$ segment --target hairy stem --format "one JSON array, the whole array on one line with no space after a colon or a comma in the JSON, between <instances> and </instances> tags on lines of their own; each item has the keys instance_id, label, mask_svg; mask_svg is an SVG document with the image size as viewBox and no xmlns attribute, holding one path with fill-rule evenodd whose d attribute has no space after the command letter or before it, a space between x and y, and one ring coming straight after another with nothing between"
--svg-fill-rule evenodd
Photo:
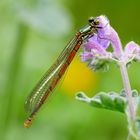
<instances>
[{"instance_id":1,"label":"hairy stem","mask_svg":"<svg viewBox=\"0 0 140 140\"><path fill-rule=\"evenodd\" d=\"M127 97L129 110L130 116L130 117L133 121L135 118L135 112L133 103L132 92L129 79L127 70L126 66L126 62L124 62L122 45L119 37L116 31L112 28L111 27L111 32L108 38L110 38L110 40L114 49L114 52L119 61L118 63L119 63L121 73L123 81L124 88L126 93L126 97Z\"/></svg>"},{"instance_id":2,"label":"hairy stem","mask_svg":"<svg viewBox=\"0 0 140 140\"><path fill-rule=\"evenodd\" d=\"M129 79L127 70L126 65L126 64L122 62L121 64L120 62L120 69L123 81L124 88L126 93L126 95L128 102L129 111L131 119L134 120L135 118L135 113L133 101L132 94L132 92Z\"/></svg>"}]
</instances>

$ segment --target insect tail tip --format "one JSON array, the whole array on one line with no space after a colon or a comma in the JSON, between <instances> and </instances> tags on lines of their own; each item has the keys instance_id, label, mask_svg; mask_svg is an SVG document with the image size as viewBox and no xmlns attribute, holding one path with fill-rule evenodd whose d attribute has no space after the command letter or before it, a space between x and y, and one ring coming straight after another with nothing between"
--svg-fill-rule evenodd
<instances>
[{"instance_id":1,"label":"insect tail tip","mask_svg":"<svg viewBox=\"0 0 140 140\"><path fill-rule=\"evenodd\" d=\"M25 120L24 125L25 128L29 128L32 124L32 118L29 118Z\"/></svg>"}]
</instances>

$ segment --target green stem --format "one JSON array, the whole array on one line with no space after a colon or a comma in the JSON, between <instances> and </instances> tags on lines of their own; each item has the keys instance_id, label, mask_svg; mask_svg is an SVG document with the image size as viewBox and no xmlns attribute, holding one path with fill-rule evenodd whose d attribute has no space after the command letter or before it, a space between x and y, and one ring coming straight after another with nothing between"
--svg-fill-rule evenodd
<instances>
[{"instance_id":1,"label":"green stem","mask_svg":"<svg viewBox=\"0 0 140 140\"><path fill-rule=\"evenodd\" d=\"M15 47L11 56L10 62L8 70L7 78L6 89L4 97L5 100L3 105L5 108L5 110L3 118L4 119L3 122L4 133L6 133L7 130L9 125L10 125L12 118L12 116L14 109L13 105L17 103L15 102L14 102L16 94L16 90L17 86L16 86L19 74L21 63L23 52L26 40L27 40L27 35L28 29L24 24L20 23L18 29L17 38L16 42Z\"/></svg>"},{"instance_id":2,"label":"green stem","mask_svg":"<svg viewBox=\"0 0 140 140\"><path fill-rule=\"evenodd\" d=\"M133 137L130 133L129 131L127 138L127 140L137 140L137 139Z\"/></svg>"}]
</instances>

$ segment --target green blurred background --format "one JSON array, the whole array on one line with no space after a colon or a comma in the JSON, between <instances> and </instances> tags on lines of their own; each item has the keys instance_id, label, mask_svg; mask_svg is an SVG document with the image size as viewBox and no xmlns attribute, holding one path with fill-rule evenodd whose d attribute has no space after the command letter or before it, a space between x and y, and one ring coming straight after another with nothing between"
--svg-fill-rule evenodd
<instances>
[{"instance_id":1,"label":"green blurred background","mask_svg":"<svg viewBox=\"0 0 140 140\"><path fill-rule=\"evenodd\" d=\"M93 108L85 104L75 100L75 93L82 90L90 96L92 96L100 91L119 91L123 88L119 69L112 63L109 71L105 73L101 72L96 73L87 68L86 64L82 63L77 55L68 70L61 82L57 87L53 94L55 94L48 104L45 104L37 114L31 128L27 129L23 128L23 123L28 115L24 109L24 103L29 93L37 82L54 61L67 43L74 35L77 30L87 23L87 19L91 16L97 16L105 13L110 20L111 24L117 31L124 46L128 41L133 40L140 44L140 0L116 0L118 1L108 0L105 1L101 0L52 0L0 0L0 140L47 140L125 140L127 136L127 122L125 117L123 114L115 112ZM132 88L136 88L140 92L139 85L139 73L140 65L135 63L129 68L129 72Z\"/></svg>"}]
</instances>

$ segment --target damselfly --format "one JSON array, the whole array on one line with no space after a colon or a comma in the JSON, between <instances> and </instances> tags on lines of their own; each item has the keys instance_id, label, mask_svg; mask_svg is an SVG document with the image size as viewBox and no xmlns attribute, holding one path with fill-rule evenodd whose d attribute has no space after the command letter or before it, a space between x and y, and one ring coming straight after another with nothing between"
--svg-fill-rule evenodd
<instances>
[{"instance_id":1,"label":"damselfly","mask_svg":"<svg viewBox=\"0 0 140 140\"><path fill-rule=\"evenodd\" d=\"M96 33L100 27L100 22L98 18L96 17L92 17L88 20L88 24L82 28L76 33L74 37L68 44L61 53L55 62L50 68L39 82L35 87L27 99L25 103L25 109L29 112L29 116L24 123L24 124L25 127L29 127L32 123L33 118L34 116L43 104L48 98L53 90L64 74L69 65L73 59L76 53L80 47L83 42L84 41L85 41Z\"/></svg>"}]
</instances>

